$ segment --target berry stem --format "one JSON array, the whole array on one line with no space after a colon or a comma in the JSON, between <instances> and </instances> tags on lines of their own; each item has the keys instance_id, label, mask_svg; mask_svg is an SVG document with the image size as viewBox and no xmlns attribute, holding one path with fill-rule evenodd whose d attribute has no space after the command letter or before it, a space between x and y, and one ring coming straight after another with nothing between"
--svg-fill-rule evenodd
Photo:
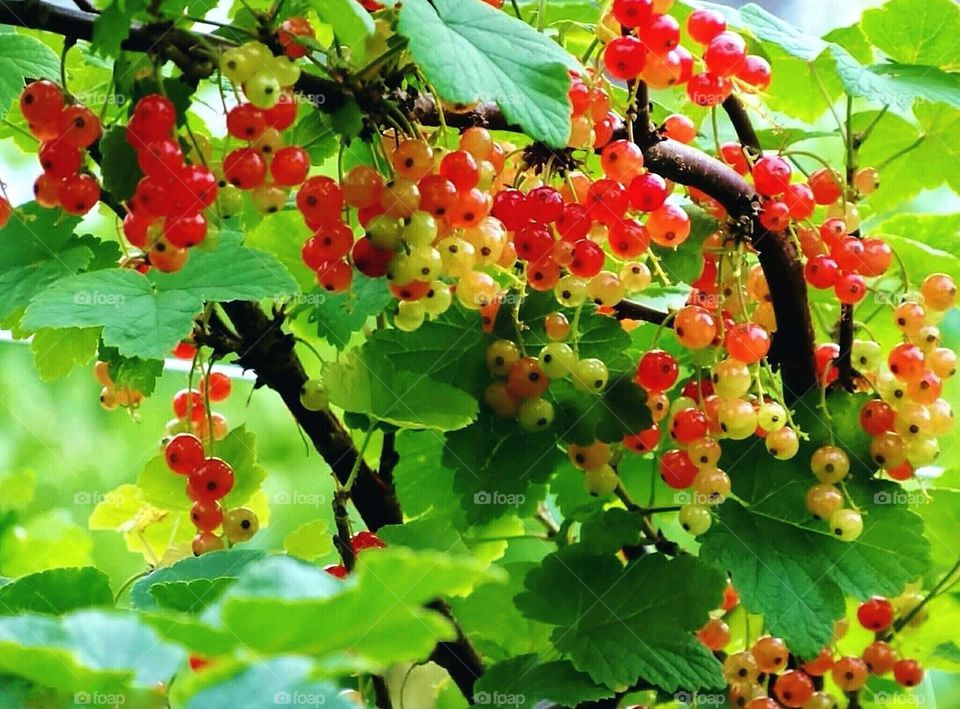
<instances>
[{"instance_id":1,"label":"berry stem","mask_svg":"<svg viewBox=\"0 0 960 709\"><path fill-rule=\"evenodd\" d=\"M358 475L364 455L375 431L375 427L371 426L366 432L362 441L352 468L347 479L342 485L341 492L345 495L349 495ZM335 482L340 483L335 476Z\"/></svg>"},{"instance_id":2,"label":"berry stem","mask_svg":"<svg viewBox=\"0 0 960 709\"><path fill-rule=\"evenodd\" d=\"M960 570L960 557L951 568L925 597L918 604L902 617L895 621L890 631L885 639L889 639L908 625L913 618L931 601L935 599L938 595L948 587L950 579Z\"/></svg>"}]
</instances>

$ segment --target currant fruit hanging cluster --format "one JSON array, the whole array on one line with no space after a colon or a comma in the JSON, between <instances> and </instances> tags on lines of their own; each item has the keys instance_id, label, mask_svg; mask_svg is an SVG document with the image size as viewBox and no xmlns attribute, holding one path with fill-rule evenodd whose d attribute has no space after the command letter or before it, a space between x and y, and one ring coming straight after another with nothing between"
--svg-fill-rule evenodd
<instances>
[{"instance_id":1,"label":"currant fruit hanging cluster","mask_svg":"<svg viewBox=\"0 0 960 709\"><path fill-rule=\"evenodd\" d=\"M28 83L20 94L20 107L31 134L40 141L38 156L43 172L33 185L36 203L49 208L59 207L69 214L84 215L98 203L100 198L100 186L96 178L84 170L85 150L99 139L101 132L100 120L91 110L65 97L60 87L46 79Z\"/></svg>"},{"instance_id":2,"label":"currant fruit hanging cluster","mask_svg":"<svg viewBox=\"0 0 960 709\"><path fill-rule=\"evenodd\" d=\"M196 555L225 548L226 543L232 544L249 540L259 530L259 519L253 511L245 507L238 507L224 512L221 500L232 490L235 481L233 468L225 461L206 452L213 447L214 441L222 440L227 434L227 423L222 415L207 410L208 402L224 401L229 395L232 387L229 377L219 372L213 372L200 380L198 389L183 389L174 396L172 406L176 417L167 426L168 436L163 443L163 451L168 466L172 472L187 477L186 493L193 502L189 516L198 531L192 542L192 551Z\"/></svg>"},{"instance_id":3,"label":"currant fruit hanging cluster","mask_svg":"<svg viewBox=\"0 0 960 709\"><path fill-rule=\"evenodd\" d=\"M105 361L97 361L94 365L93 372L95 379L102 387L99 397L101 406L107 411L111 411L121 407L133 410L139 407L144 398L142 393L128 386L117 387L109 372L109 364Z\"/></svg>"},{"instance_id":4,"label":"currant fruit hanging cluster","mask_svg":"<svg viewBox=\"0 0 960 709\"><path fill-rule=\"evenodd\" d=\"M730 705L749 709L837 709L837 700L833 694L823 690L823 678L829 676L837 690L845 693L856 692L863 688L871 677L891 676L901 687L910 688L921 684L924 674L923 667L914 659L900 657L891 643L896 620L916 626L926 621L922 611L916 612L924 597L918 591L910 588L893 600L875 596L859 605L856 614L859 625L875 634L875 639L865 647L860 655L839 655L832 645L846 636L849 624L845 617L836 623L833 642L814 657L802 658L795 655L781 638L765 635L752 642L748 649L730 653L724 658L723 673L728 685ZM731 632L726 620L727 614L736 604L735 595L729 603L725 594L725 602L697 633L699 639L711 652L724 653L731 644Z\"/></svg>"},{"instance_id":5,"label":"currant fruit hanging cluster","mask_svg":"<svg viewBox=\"0 0 960 709\"><path fill-rule=\"evenodd\" d=\"M181 269L188 257L188 249L202 243L207 236L208 220L204 211L212 205L217 195L217 180L205 165L187 163L174 133L177 120L176 110L170 99L158 94L152 94L142 98L136 105L126 131L127 140L137 153L137 162L143 175L128 203L128 212L123 224L124 235L130 244L144 251L151 266L163 272L173 272Z\"/></svg>"},{"instance_id":6,"label":"currant fruit hanging cluster","mask_svg":"<svg viewBox=\"0 0 960 709\"><path fill-rule=\"evenodd\" d=\"M387 545L380 539L376 533L367 530L363 530L353 535L350 541L353 554L357 556L362 552L371 549L379 549L386 548ZM345 578L349 572L346 566L341 563L324 566L324 571L337 578Z\"/></svg>"}]
</instances>

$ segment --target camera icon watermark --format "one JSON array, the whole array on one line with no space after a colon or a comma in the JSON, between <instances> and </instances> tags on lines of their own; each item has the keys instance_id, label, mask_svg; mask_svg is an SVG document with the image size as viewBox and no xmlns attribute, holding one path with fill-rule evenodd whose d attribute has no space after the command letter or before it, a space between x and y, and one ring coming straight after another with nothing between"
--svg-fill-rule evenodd
<instances>
[{"instance_id":1,"label":"camera icon watermark","mask_svg":"<svg viewBox=\"0 0 960 709\"><path fill-rule=\"evenodd\" d=\"M492 505L504 507L519 507L523 505L526 499L525 495L517 493L502 493L498 491L477 491L472 498L475 505Z\"/></svg>"},{"instance_id":2,"label":"camera icon watermark","mask_svg":"<svg viewBox=\"0 0 960 709\"><path fill-rule=\"evenodd\" d=\"M278 691L274 694L273 699L275 705L296 706L319 706L325 704L327 695L318 693Z\"/></svg>"},{"instance_id":3,"label":"camera icon watermark","mask_svg":"<svg viewBox=\"0 0 960 709\"><path fill-rule=\"evenodd\" d=\"M126 298L123 294L115 293L106 293L95 291L79 291L73 295L73 301L75 305L97 306L120 307L125 303Z\"/></svg>"},{"instance_id":4,"label":"camera icon watermark","mask_svg":"<svg viewBox=\"0 0 960 709\"><path fill-rule=\"evenodd\" d=\"M878 691L870 698L872 702L878 705L889 706L921 706L927 703L927 699L926 695L918 693L894 692Z\"/></svg>"},{"instance_id":5,"label":"camera icon watermark","mask_svg":"<svg viewBox=\"0 0 960 709\"><path fill-rule=\"evenodd\" d=\"M695 693L684 690L680 690L673 695L674 700L681 705L692 706L720 706L724 704L726 700L724 694L714 693Z\"/></svg>"},{"instance_id":6,"label":"camera icon watermark","mask_svg":"<svg viewBox=\"0 0 960 709\"><path fill-rule=\"evenodd\" d=\"M126 696L121 693L89 692L82 691L74 693L73 700L74 705L89 706L99 706L116 707L124 705L126 701Z\"/></svg>"},{"instance_id":7,"label":"camera icon watermark","mask_svg":"<svg viewBox=\"0 0 960 709\"><path fill-rule=\"evenodd\" d=\"M883 490L875 493L873 497L874 504L879 505L902 505L911 506L923 504L927 504L930 500L924 494L917 492L909 492L902 490Z\"/></svg>"},{"instance_id":8,"label":"camera icon watermark","mask_svg":"<svg viewBox=\"0 0 960 709\"><path fill-rule=\"evenodd\" d=\"M526 696L522 694L501 692L497 691L492 692L480 691L473 694L473 704L478 705L509 706L520 706L526 703Z\"/></svg>"}]
</instances>

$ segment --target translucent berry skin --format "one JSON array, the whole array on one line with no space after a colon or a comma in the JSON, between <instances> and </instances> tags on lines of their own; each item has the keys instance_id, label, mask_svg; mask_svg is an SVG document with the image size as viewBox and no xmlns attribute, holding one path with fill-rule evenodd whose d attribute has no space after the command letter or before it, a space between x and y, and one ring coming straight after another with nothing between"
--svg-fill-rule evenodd
<instances>
[{"instance_id":1,"label":"translucent berry skin","mask_svg":"<svg viewBox=\"0 0 960 709\"><path fill-rule=\"evenodd\" d=\"M817 204L826 206L834 203L838 201L842 195L842 185L837 175L825 167L817 170L811 173L808 183L814 194Z\"/></svg>"},{"instance_id":2,"label":"translucent berry skin","mask_svg":"<svg viewBox=\"0 0 960 709\"><path fill-rule=\"evenodd\" d=\"M856 691L863 687L869 676L869 671L864 661L857 657L845 656L835 662L832 669L832 676L834 681L839 688L845 692Z\"/></svg>"},{"instance_id":3,"label":"translucent berry skin","mask_svg":"<svg viewBox=\"0 0 960 709\"><path fill-rule=\"evenodd\" d=\"M274 181L277 185L292 186L303 183L307 176L310 165L310 160L306 150L298 146L286 146L277 151L270 162L270 171Z\"/></svg>"},{"instance_id":4,"label":"translucent berry skin","mask_svg":"<svg viewBox=\"0 0 960 709\"><path fill-rule=\"evenodd\" d=\"M92 110L80 105L74 105L65 108L59 118L60 139L70 145L80 148L86 148L96 141L101 136L101 125L98 117Z\"/></svg>"},{"instance_id":5,"label":"translucent berry skin","mask_svg":"<svg viewBox=\"0 0 960 709\"><path fill-rule=\"evenodd\" d=\"M774 685L774 693L779 701L783 706L795 709L799 709L808 701L815 691L814 683L809 676L801 670L790 670L779 676Z\"/></svg>"},{"instance_id":6,"label":"translucent berry skin","mask_svg":"<svg viewBox=\"0 0 960 709\"><path fill-rule=\"evenodd\" d=\"M247 103L236 106L227 113L226 122L228 133L233 137L250 142L256 141L268 127L264 111L251 104Z\"/></svg>"},{"instance_id":7,"label":"translucent berry skin","mask_svg":"<svg viewBox=\"0 0 960 709\"><path fill-rule=\"evenodd\" d=\"M263 183L267 170L267 166L261 154L252 148L239 148L228 154L223 163L223 170L224 178L231 184L240 189L248 190L256 188Z\"/></svg>"},{"instance_id":8,"label":"translucent berry skin","mask_svg":"<svg viewBox=\"0 0 960 709\"><path fill-rule=\"evenodd\" d=\"M636 38L631 36L616 38L606 45L603 55L604 65L608 73L617 79L626 80L636 79L643 70L646 64L646 50L642 42Z\"/></svg>"},{"instance_id":9,"label":"translucent berry skin","mask_svg":"<svg viewBox=\"0 0 960 709\"><path fill-rule=\"evenodd\" d=\"M708 44L718 35L726 30L727 24L723 15L716 11L703 9L695 11L688 17L687 24L687 30L693 40L704 45Z\"/></svg>"},{"instance_id":10,"label":"translucent berry skin","mask_svg":"<svg viewBox=\"0 0 960 709\"><path fill-rule=\"evenodd\" d=\"M757 363L764 358L769 350L771 342L770 334L762 327L754 323L741 323L728 330L725 339L725 346L731 357L747 364Z\"/></svg>"},{"instance_id":11,"label":"translucent berry skin","mask_svg":"<svg viewBox=\"0 0 960 709\"><path fill-rule=\"evenodd\" d=\"M536 358L530 357L524 357L513 364L510 369L507 380L507 389L510 394L520 399L539 398L545 393L549 385L549 380L540 367Z\"/></svg>"},{"instance_id":12,"label":"translucent berry skin","mask_svg":"<svg viewBox=\"0 0 960 709\"><path fill-rule=\"evenodd\" d=\"M623 445L633 452L642 454L654 450L659 442L660 438L660 431L658 426L654 424L653 426L638 433L625 435L622 441Z\"/></svg>"},{"instance_id":13,"label":"translucent berry skin","mask_svg":"<svg viewBox=\"0 0 960 709\"><path fill-rule=\"evenodd\" d=\"M867 666L871 674L879 676L887 674L893 667L896 661L896 651L886 642L878 640L872 643L865 648L862 654L862 659Z\"/></svg>"},{"instance_id":14,"label":"translucent berry skin","mask_svg":"<svg viewBox=\"0 0 960 709\"><path fill-rule=\"evenodd\" d=\"M739 65L736 70L736 76L743 81L762 91L768 88L772 81L772 68L769 62L765 58L758 55L747 55Z\"/></svg>"},{"instance_id":15,"label":"translucent berry skin","mask_svg":"<svg viewBox=\"0 0 960 709\"><path fill-rule=\"evenodd\" d=\"M698 409L692 407L681 410L674 415L671 427L671 436L680 443L691 443L707 435L708 431L708 421L706 415Z\"/></svg>"},{"instance_id":16,"label":"translucent berry skin","mask_svg":"<svg viewBox=\"0 0 960 709\"><path fill-rule=\"evenodd\" d=\"M681 450L671 450L662 455L659 462L659 469L661 477L668 486L675 489L686 489L692 485L699 471L697 467L690 459L686 452Z\"/></svg>"},{"instance_id":17,"label":"translucent berry skin","mask_svg":"<svg viewBox=\"0 0 960 709\"><path fill-rule=\"evenodd\" d=\"M352 281L353 271L349 263L343 260L335 260L322 263L316 270L316 276L318 284L326 291L332 293L340 293L346 291L349 287Z\"/></svg>"},{"instance_id":18,"label":"translucent berry skin","mask_svg":"<svg viewBox=\"0 0 960 709\"><path fill-rule=\"evenodd\" d=\"M308 223L322 224L341 219L344 200L342 191L338 183L329 177L321 176L315 176L307 179L297 193L296 202L298 208Z\"/></svg>"},{"instance_id":19,"label":"translucent berry skin","mask_svg":"<svg viewBox=\"0 0 960 709\"><path fill-rule=\"evenodd\" d=\"M58 141L48 141L41 145L38 153L39 161L45 173L52 177L63 178L77 172L81 167L83 158L81 149Z\"/></svg>"},{"instance_id":20,"label":"translucent berry skin","mask_svg":"<svg viewBox=\"0 0 960 709\"><path fill-rule=\"evenodd\" d=\"M221 550L225 547L221 538L211 533L206 532L202 532L193 537L191 549L196 557L209 552Z\"/></svg>"},{"instance_id":21,"label":"translucent berry skin","mask_svg":"<svg viewBox=\"0 0 960 709\"><path fill-rule=\"evenodd\" d=\"M761 672L768 673L779 673L786 667L790 654L785 642L779 638L771 636L765 636L758 639L751 650Z\"/></svg>"},{"instance_id":22,"label":"translucent berry skin","mask_svg":"<svg viewBox=\"0 0 960 709\"><path fill-rule=\"evenodd\" d=\"M212 457L207 459L189 476L187 491L192 500L203 502L211 502L219 500L228 494L234 485L234 476L232 467L228 463L218 458Z\"/></svg>"},{"instance_id":23,"label":"translucent berry skin","mask_svg":"<svg viewBox=\"0 0 960 709\"><path fill-rule=\"evenodd\" d=\"M174 414L181 419L186 418L188 415L192 421L197 422L205 416L205 412L203 398L200 392L195 389L183 389L176 393L172 401L172 406Z\"/></svg>"},{"instance_id":24,"label":"translucent berry skin","mask_svg":"<svg viewBox=\"0 0 960 709\"><path fill-rule=\"evenodd\" d=\"M866 403L861 410L860 415L860 423L865 432L872 436L877 436L887 431L892 431L894 427L895 413L891 406L882 400L876 399Z\"/></svg>"},{"instance_id":25,"label":"translucent berry skin","mask_svg":"<svg viewBox=\"0 0 960 709\"><path fill-rule=\"evenodd\" d=\"M173 437L165 446L164 453L168 467L174 472L181 475L191 475L205 460L203 444L197 436L189 433L180 433Z\"/></svg>"},{"instance_id":26,"label":"translucent berry skin","mask_svg":"<svg viewBox=\"0 0 960 709\"><path fill-rule=\"evenodd\" d=\"M757 191L764 196L776 196L784 193L790 185L792 170L788 162L779 156L764 156L755 163L752 173Z\"/></svg>"},{"instance_id":27,"label":"translucent berry skin","mask_svg":"<svg viewBox=\"0 0 960 709\"><path fill-rule=\"evenodd\" d=\"M59 196L61 206L68 214L81 215L85 214L96 205L100 198L101 192L100 187L96 179L90 175L83 173L67 176L61 183Z\"/></svg>"},{"instance_id":28,"label":"translucent berry skin","mask_svg":"<svg viewBox=\"0 0 960 709\"><path fill-rule=\"evenodd\" d=\"M729 642L730 638L730 629L722 619L716 618L710 620L701 629L697 631L697 637L707 648L713 651L719 651L724 649Z\"/></svg>"},{"instance_id":29,"label":"translucent berry skin","mask_svg":"<svg viewBox=\"0 0 960 709\"><path fill-rule=\"evenodd\" d=\"M614 0L612 7L612 12L617 21L624 27L632 28L637 27L649 21L653 13L653 0Z\"/></svg>"},{"instance_id":30,"label":"translucent berry skin","mask_svg":"<svg viewBox=\"0 0 960 709\"><path fill-rule=\"evenodd\" d=\"M605 255L602 248L594 242L587 239L582 239L575 244L573 258L568 267L571 273L582 278L589 278L598 274L603 266Z\"/></svg>"},{"instance_id":31,"label":"translucent berry skin","mask_svg":"<svg viewBox=\"0 0 960 709\"><path fill-rule=\"evenodd\" d=\"M446 154L441 161L439 174L453 182L460 193L469 190L477 186L480 176L477 162L473 155L464 150L457 150Z\"/></svg>"},{"instance_id":32,"label":"translucent berry skin","mask_svg":"<svg viewBox=\"0 0 960 709\"><path fill-rule=\"evenodd\" d=\"M847 273L842 276L834 286L834 291L837 298L842 304L851 305L858 303L867 295L866 283L864 279L861 275L854 273Z\"/></svg>"},{"instance_id":33,"label":"translucent berry skin","mask_svg":"<svg viewBox=\"0 0 960 709\"><path fill-rule=\"evenodd\" d=\"M198 501L193 504L190 511L191 521L199 532L211 532L221 525L223 521L223 512L222 508L218 502L202 502Z\"/></svg>"},{"instance_id":34,"label":"translucent berry skin","mask_svg":"<svg viewBox=\"0 0 960 709\"><path fill-rule=\"evenodd\" d=\"M678 311L674 319L674 329L680 342L689 349L701 349L708 346L715 340L718 330L716 320L713 314L706 309L698 306L685 306Z\"/></svg>"},{"instance_id":35,"label":"translucent berry skin","mask_svg":"<svg viewBox=\"0 0 960 709\"><path fill-rule=\"evenodd\" d=\"M915 345L902 343L895 346L891 351L888 357L888 366L891 373L901 381L909 382L917 380L923 376L925 358L922 350Z\"/></svg>"},{"instance_id":36,"label":"translucent berry skin","mask_svg":"<svg viewBox=\"0 0 960 709\"><path fill-rule=\"evenodd\" d=\"M708 72L704 72L691 77L687 84L687 93L690 100L695 104L702 107L712 107L721 104L732 92L732 84L728 78L716 75Z\"/></svg>"},{"instance_id":37,"label":"translucent berry skin","mask_svg":"<svg viewBox=\"0 0 960 709\"><path fill-rule=\"evenodd\" d=\"M648 391L655 392L662 392L672 387L677 380L679 369L676 361L673 356L662 350L651 350L643 355L637 365L636 381Z\"/></svg>"},{"instance_id":38,"label":"translucent berry skin","mask_svg":"<svg viewBox=\"0 0 960 709\"><path fill-rule=\"evenodd\" d=\"M140 99L134 110L134 119L138 120L137 132L145 140L149 141L158 140L170 136L176 124L176 110L173 103L165 97L159 94L151 94Z\"/></svg>"},{"instance_id":39,"label":"translucent berry skin","mask_svg":"<svg viewBox=\"0 0 960 709\"><path fill-rule=\"evenodd\" d=\"M229 376L221 372L212 372L209 376L200 380L199 385L199 391L209 397L210 401L217 402L222 401L229 397L232 387L231 380Z\"/></svg>"},{"instance_id":40,"label":"translucent berry skin","mask_svg":"<svg viewBox=\"0 0 960 709\"><path fill-rule=\"evenodd\" d=\"M918 685L923 681L924 671L920 663L912 659L903 659L894 663L893 668L894 677L897 683L905 687L914 687Z\"/></svg>"},{"instance_id":41,"label":"translucent berry skin","mask_svg":"<svg viewBox=\"0 0 960 709\"><path fill-rule=\"evenodd\" d=\"M655 15L647 22L638 28L638 35L644 47L649 51L658 55L664 55L677 47L680 39L680 30L678 21L669 14Z\"/></svg>"},{"instance_id":42,"label":"translucent berry skin","mask_svg":"<svg viewBox=\"0 0 960 709\"><path fill-rule=\"evenodd\" d=\"M724 76L733 76L742 65L746 55L746 43L738 33L724 31L713 38L709 43L704 54L704 60L709 71L715 75Z\"/></svg>"},{"instance_id":43,"label":"translucent berry skin","mask_svg":"<svg viewBox=\"0 0 960 709\"><path fill-rule=\"evenodd\" d=\"M20 107L23 115L29 123L41 125L52 125L56 123L64 107L64 98L60 87L48 80L40 80L29 83L20 94Z\"/></svg>"},{"instance_id":44,"label":"translucent berry skin","mask_svg":"<svg viewBox=\"0 0 960 709\"><path fill-rule=\"evenodd\" d=\"M667 182L662 177L652 172L648 172L637 176L630 182L627 192L628 199L631 207L638 211L651 212L662 206L669 193Z\"/></svg>"},{"instance_id":45,"label":"translucent berry skin","mask_svg":"<svg viewBox=\"0 0 960 709\"><path fill-rule=\"evenodd\" d=\"M368 549L381 549L387 546L375 533L367 530L363 530L353 535L351 539L351 547L354 553L357 554Z\"/></svg>"},{"instance_id":46,"label":"translucent berry skin","mask_svg":"<svg viewBox=\"0 0 960 709\"><path fill-rule=\"evenodd\" d=\"M875 596L860 604L857 611L857 617L860 624L868 630L875 632L880 632L887 629L893 623L894 610L890 601L885 598L879 596Z\"/></svg>"}]
</instances>

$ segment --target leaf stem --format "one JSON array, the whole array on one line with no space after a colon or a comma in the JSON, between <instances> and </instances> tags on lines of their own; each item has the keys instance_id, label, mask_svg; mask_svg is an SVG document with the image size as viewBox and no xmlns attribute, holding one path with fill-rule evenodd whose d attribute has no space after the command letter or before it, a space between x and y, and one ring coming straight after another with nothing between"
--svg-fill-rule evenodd
<instances>
[{"instance_id":1,"label":"leaf stem","mask_svg":"<svg viewBox=\"0 0 960 709\"><path fill-rule=\"evenodd\" d=\"M908 146L897 152L893 155L880 162L875 168L876 170L881 171L895 161L900 158L916 149L923 143L926 138L926 134L921 133L915 141Z\"/></svg>"},{"instance_id":2,"label":"leaf stem","mask_svg":"<svg viewBox=\"0 0 960 709\"><path fill-rule=\"evenodd\" d=\"M356 479L362 463L364 454L371 440L376 427L372 425L366 432L362 441L352 468L346 481L342 487L341 492L344 495L348 495Z\"/></svg>"}]
</instances>

